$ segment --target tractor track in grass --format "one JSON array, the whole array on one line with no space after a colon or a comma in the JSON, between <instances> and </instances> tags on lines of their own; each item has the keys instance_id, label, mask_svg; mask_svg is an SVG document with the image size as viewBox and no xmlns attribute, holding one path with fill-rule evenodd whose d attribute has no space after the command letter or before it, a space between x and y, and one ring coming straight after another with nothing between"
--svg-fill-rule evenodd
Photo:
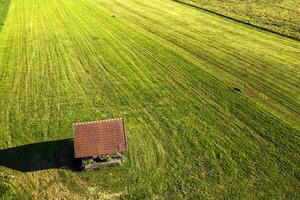
<instances>
[{"instance_id":1,"label":"tractor track in grass","mask_svg":"<svg viewBox=\"0 0 300 200\"><path fill-rule=\"evenodd\" d=\"M5 180L14 188L21 188L16 195L21 198L55 198L53 191L61 191L62 198L81 198L101 199L118 194L127 199L177 199L210 199L222 197L229 198L283 198L290 195L292 200L299 197L299 149L300 133L297 127L299 98L297 84L299 70L297 58L299 42L256 30L210 14L200 12L167 0L140 1L134 0L95 0L50 0L13 0L7 24L0 35L5 44L0 44L0 106L0 149L38 142L68 138L72 137L71 128L72 123L118 117L125 118L129 149L122 167L87 173L76 173L69 169L51 169L27 173L17 172L0 164L0 173L15 173L15 177ZM260 96L279 104L276 109ZM21 163L26 163L26 158L19 158ZM233 87L241 88L241 92L234 91ZM286 71L284 78L278 75Z\"/></svg>"}]
</instances>

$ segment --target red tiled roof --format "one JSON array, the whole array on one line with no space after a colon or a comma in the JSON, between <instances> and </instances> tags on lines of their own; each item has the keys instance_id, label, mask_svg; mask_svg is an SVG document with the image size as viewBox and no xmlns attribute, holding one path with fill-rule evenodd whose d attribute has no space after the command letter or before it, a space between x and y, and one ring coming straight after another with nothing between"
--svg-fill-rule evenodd
<instances>
[{"instance_id":1,"label":"red tiled roof","mask_svg":"<svg viewBox=\"0 0 300 200\"><path fill-rule=\"evenodd\" d=\"M126 140L125 136L124 123L122 119L114 119L110 120L106 120L94 122L80 123L74 124L73 126L74 144L74 148L75 158L79 158L88 157L106 154L113 154L118 152L120 153L125 152L127 148L126 145Z\"/></svg>"}]
</instances>

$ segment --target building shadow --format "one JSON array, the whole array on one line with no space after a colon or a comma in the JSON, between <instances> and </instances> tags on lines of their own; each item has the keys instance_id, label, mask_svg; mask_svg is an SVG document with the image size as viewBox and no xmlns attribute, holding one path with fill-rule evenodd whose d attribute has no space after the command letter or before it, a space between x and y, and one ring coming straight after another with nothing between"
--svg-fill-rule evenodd
<instances>
[{"instance_id":1,"label":"building shadow","mask_svg":"<svg viewBox=\"0 0 300 200\"><path fill-rule=\"evenodd\" d=\"M24 145L6 149L0 150L0 166L4 166L9 168L23 172L37 171L40 170L59 168L68 168L74 171L77 171L77 166L74 156L73 143L72 139L63 139L65 140L60 140L44 142L37 143Z\"/></svg>"}]
</instances>

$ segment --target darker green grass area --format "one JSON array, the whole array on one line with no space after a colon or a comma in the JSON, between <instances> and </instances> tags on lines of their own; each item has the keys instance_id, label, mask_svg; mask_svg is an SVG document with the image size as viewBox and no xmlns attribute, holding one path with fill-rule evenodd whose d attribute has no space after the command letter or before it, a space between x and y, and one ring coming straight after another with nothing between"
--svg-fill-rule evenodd
<instances>
[{"instance_id":1,"label":"darker green grass area","mask_svg":"<svg viewBox=\"0 0 300 200\"><path fill-rule=\"evenodd\" d=\"M3 183L0 182L0 198L1 200L16 199L16 196L14 191L9 184Z\"/></svg>"},{"instance_id":2,"label":"darker green grass area","mask_svg":"<svg viewBox=\"0 0 300 200\"><path fill-rule=\"evenodd\" d=\"M11 0L0 0L0 31L1 31L5 23L5 20L9 9L10 1Z\"/></svg>"}]
</instances>

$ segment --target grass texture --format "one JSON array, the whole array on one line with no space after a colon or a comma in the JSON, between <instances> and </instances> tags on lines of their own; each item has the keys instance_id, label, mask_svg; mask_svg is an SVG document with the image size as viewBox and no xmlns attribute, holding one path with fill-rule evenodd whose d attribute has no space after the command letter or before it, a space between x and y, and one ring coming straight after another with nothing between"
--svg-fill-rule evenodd
<instances>
[{"instance_id":1,"label":"grass texture","mask_svg":"<svg viewBox=\"0 0 300 200\"><path fill-rule=\"evenodd\" d=\"M10 2L10 0L0 0L0 31L1 31L3 26L4 26L5 19L7 15Z\"/></svg>"},{"instance_id":2,"label":"grass texture","mask_svg":"<svg viewBox=\"0 0 300 200\"><path fill-rule=\"evenodd\" d=\"M296 41L168 0L47 0L12 0L5 26L0 35L0 197L18 199L192 199L300 199L300 91L299 87L300 73L299 65L300 43ZM75 172L69 163L73 144L67 139L72 137L72 123L116 117L125 118L129 151L126 155L124 166L93 172Z\"/></svg>"},{"instance_id":3,"label":"grass texture","mask_svg":"<svg viewBox=\"0 0 300 200\"><path fill-rule=\"evenodd\" d=\"M223 15L257 26L295 39L300 40L300 1L296 0L230 0L224 1L218 0L177 0L175 1L187 3Z\"/></svg>"}]
</instances>

